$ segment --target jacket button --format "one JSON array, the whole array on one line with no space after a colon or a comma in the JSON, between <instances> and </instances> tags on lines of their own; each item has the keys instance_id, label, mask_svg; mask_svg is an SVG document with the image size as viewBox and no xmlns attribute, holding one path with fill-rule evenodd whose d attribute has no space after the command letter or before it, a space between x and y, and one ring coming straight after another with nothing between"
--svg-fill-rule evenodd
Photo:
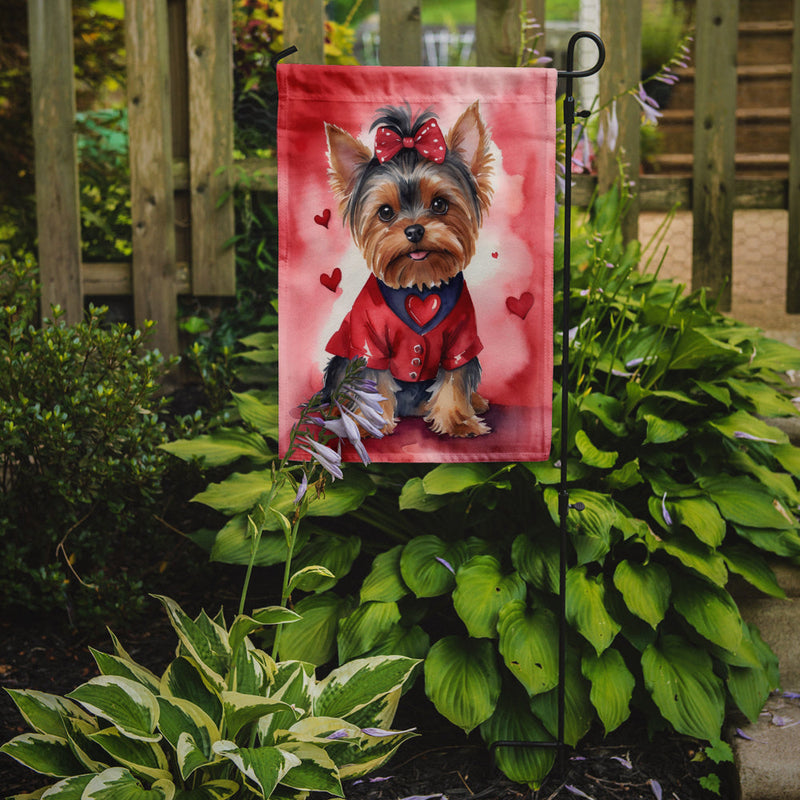
<instances>
[{"instance_id":1,"label":"jacket button","mask_svg":"<svg viewBox=\"0 0 800 800\"><path fill-rule=\"evenodd\" d=\"M421 353L423 348L422 349L422 345L419 344L415 344L413 348L413 352L417 353Z\"/></svg>"},{"instance_id":2,"label":"jacket button","mask_svg":"<svg viewBox=\"0 0 800 800\"><path fill-rule=\"evenodd\" d=\"M414 371L413 371L409 373L409 376L411 380L416 380L417 378L418 373Z\"/></svg>"},{"instance_id":3,"label":"jacket button","mask_svg":"<svg viewBox=\"0 0 800 800\"><path fill-rule=\"evenodd\" d=\"M412 359L411 364L414 366L419 366L421 363L421 359L417 357L416 357Z\"/></svg>"}]
</instances>

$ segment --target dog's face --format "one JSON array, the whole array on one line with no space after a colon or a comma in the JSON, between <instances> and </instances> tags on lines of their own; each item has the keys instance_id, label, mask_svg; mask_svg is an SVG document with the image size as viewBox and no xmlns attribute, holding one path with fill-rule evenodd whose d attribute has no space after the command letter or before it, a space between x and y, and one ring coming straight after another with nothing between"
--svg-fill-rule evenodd
<instances>
[{"instance_id":1,"label":"dog's face","mask_svg":"<svg viewBox=\"0 0 800 800\"><path fill-rule=\"evenodd\" d=\"M387 108L375 124L385 123L404 143L397 153L381 163L363 143L338 127L326 123L331 185L340 203L340 210L371 270L380 281L393 288L439 286L467 267L474 253L479 227L492 199L490 137L475 103L464 112L445 137L446 154L441 164L430 160L409 144L432 115L422 115L412 122L408 110Z\"/></svg>"}]
</instances>

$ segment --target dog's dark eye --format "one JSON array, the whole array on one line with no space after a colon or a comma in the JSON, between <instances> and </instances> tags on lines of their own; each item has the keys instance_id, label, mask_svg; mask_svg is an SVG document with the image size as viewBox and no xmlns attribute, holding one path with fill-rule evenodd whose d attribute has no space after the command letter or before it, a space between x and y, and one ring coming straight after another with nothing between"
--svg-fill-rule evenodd
<instances>
[{"instance_id":1,"label":"dog's dark eye","mask_svg":"<svg viewBox=\"0 0 800 800\"><path fill-rule=\"evenodd\" d=\"M445 199L440 197L435 197L431 204L431 212L438 215L442 215L447 213L449 207L448 203Z\"/></svg>"},{"instance_id":2,"label":"dog's dark eye","mask_svg":"<svg viewBox=\"0 0 800 800\"><path fill-rule=\"evenodd\" d=\"M387 204L383 204L378 210L377 214L380 220L385 222L389 222L394 218L395 214L393 208Z\"/></svg>"}]
</instances>

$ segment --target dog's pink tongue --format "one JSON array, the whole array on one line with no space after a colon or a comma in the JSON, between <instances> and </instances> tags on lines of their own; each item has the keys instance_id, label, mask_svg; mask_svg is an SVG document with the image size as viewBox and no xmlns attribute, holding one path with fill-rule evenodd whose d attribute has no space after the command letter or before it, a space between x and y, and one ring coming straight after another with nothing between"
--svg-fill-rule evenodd
<instances>
[{"instance_id":1,"label":"dog's pink tongue","mask_svg":"<svg viewBox=\"0 0 800 800\"><path fill-rule=\"evenodd\" d=\"M410 252L409 255L412 259L416 261L425 259L428 255L429 251L420 250L422 251L418 251Z\"/></svg>"}]
</instances>

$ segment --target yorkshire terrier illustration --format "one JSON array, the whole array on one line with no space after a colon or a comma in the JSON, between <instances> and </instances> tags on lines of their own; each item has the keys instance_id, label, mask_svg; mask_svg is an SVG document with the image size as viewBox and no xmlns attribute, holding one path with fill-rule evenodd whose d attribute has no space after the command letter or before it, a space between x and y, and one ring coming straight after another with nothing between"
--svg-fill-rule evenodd
<instances>
[{"instance_id":1,"label":"yorkshire terrier illustration","mask_svg":"<svg viewBox=\"0 0 800 800\"><path fill-rule=\"evenodd\" d=\"M384 435L393 432L401 416L422 416L435 433L467 438L491 432L480 416L490 404L477 392L482 370L477 355L482 350L473 305L462 273L474 256L478 234L492 198L490 136L475 103L467 108L445 136L440 129L435 114L427 110L413 118L410 107L382 107L370 130L377 128L374 153L361 141L335 125L326 123L330 181L344 221L372 273L326 349L332 356L325 370L326 388L338 382L351 359L366 358L366 377L373 379L383 397Z\"/></svg>"}]
</instances>

